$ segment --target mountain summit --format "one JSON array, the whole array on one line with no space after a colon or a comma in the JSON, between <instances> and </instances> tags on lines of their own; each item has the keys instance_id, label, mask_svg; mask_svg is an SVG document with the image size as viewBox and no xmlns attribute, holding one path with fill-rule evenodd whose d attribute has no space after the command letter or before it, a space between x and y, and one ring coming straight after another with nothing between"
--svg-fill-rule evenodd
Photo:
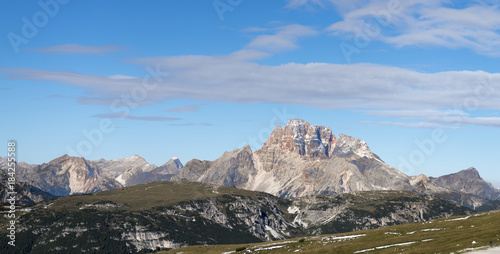
<instances>
[{"instance_id":1,"label":"mountain summit","mask_svg":"<svg viewBox=\"0 0 500 254\"><path fill-rule=\"evenodd\" d=\"M312 125L305 121L300 119L293 119L288 121L288 124L283 128L279 126L275 128L267 142L264 145L262 149L271 149L280 148L284 150L298 153L302 158L320 158L325 159L330 157L333 150L336 139L330 128L324 126Z\"/></svg>"}]
</instances>

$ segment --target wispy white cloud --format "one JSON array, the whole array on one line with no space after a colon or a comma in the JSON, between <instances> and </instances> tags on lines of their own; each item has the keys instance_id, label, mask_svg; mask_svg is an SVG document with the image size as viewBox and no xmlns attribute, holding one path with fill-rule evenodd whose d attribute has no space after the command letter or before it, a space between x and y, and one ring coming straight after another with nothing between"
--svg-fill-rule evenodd
<instances>
[{"instance_id":1,"label":"wispy white cloud","mask_svg":"<svg viewBox=\"0 0 500 254\"><path fill-rule=\"evenodd\" d=\"M370 40L380 40L397 47L412 46L436 46L454 49L459 48L466 48L471 49L481 54L492 56L500 56L500 5L492 1L471 1L464 7L457 7L449 0L396 1L395 1L377 0L290 0L288 6L295 8L314 5L324 6L327 4L334 5L344 19L332 24L328 30L337 35L343 35L353 38L361 34L370 36ZM366 31L366 26L379 26L380 32L371 36ZM387 17L379 14L383 13L389 14Z\"/></svg>"},{"instance_id":2,"label":"wispy white cloud","mask_svg":"<svg viewBox=\"0 0 500 254\"><path fill-rule=\"evenodd\" d=\"M438 129L452 129L457 127L452 126L439 124L428 122L417 122L413 123L401 122L379 121L381 122L368 121L360 122L362 124L382 125L383 126L392 126L408 128L417 128Z\"/></svg>"},{"instance_id":3,"label":"wispy white cloud","mask_svg":"<svg viewBox=\"0 0 500 254\"><path fill-rule=\"evenodd\" d=\"M441 122L446 123L448 123L456 125L462 125L460 124L469 125L479 125L500 128L500 117L447 117L449 118L437 119L437 121L441 120Z\"/></svg>"},{"instance_id":4,"label":"wispy white cloud","mask_svg":"<svg viewBox=\"0 0 500 254\"><path fill-rule=\"evenodd\" d=\"M158 57L137 59L137 62L149 66L156 66L171 75L150 92L143 103L155 103L163 100L184 98L184 99L220 101L242 103L258 103L262 102L312 106L327 109L350 108L402 109L421 110L446 108L452 110L458 106L465 107L471 103L477 104L478 109L500 109L500 74L480 71L453 71L433 73L422 73L411 70L374 64L338 64L316 63L303 64L291 63L278 66L261 65L248 60L253 58L243 54L235 53L230 55L214 56L192 56ZM88 103L104 104L111 103L113 98L118 98L132 89L143 84L143 79L111 79L107 76L29 69L1 68L0 72L8 74L7 78L49 81L76 86L87 90L94 96L86 98Z\"/></svg>"},{"instance_id":5,"label":"wispy white cloud","mask_svg":"<svg viewBox=\"0 0 500 254\"><path fill-rule=\"evenodd\" d=\"M100 54L119 51L124 50L120 47L115 45L92 46L88 46L76 44L64 44L62 45L58 45L46 47L32 48L29 49L33 50L46 53L69 54Z\"/></svg>"},{"instance_id":6,"label":"wispy white cloud","mask_svg":"<svg viewBox=\"0 0 500 254\"><path fill-rule=\"evenodd\" d=\"M473 117L469 114L461 110L369 110L362 112L368 115L381 116L379 117L402 119L411 119L424 120L425 122L410 123L404 122L385 121L377 122L369 122L373 124L390 125L403 127L420 128L455 128L464 125L480 125L500 128L500 117Z\"/></svg>"},{"instance_id":7,"label":"wispy white cloud","mask_svg":"<svg viewBox=\"0 0 500 254\"><path fill-rule=\"evenodd\" d=\"M187 105L189 106L185 106L173 108L166 110L166 112L194 112L199 110L199 106L197 105Z\"/></svg>"},{"instance_id":8,"label":"wispy white cloud","mask_svg":"<svg viewBox=\"0 0 500 254\"><path fill-rule=\"evenodd\" d=\"M131 76L116 74L118 75L115 75L107 76L111 79L115 79L119 80L128 79L133 79L138 77L135 77Z\"/></svg>"},{"instance_id":9,"label":"wispy white cloud","mask_svg":"<svg viewBox=\"0 0 500 254\"><path fill-rule=\"evenodd\" d=\"M290 9L302 7L308 7L319 6L324 7L324 3L329 1L319 0L287 0L288 3L287 4L285 8L290 8Z\"/></svg>"},{"instance_id":10,"label":"wispy white cloud","mask_svg":"<svg viewBox=\"0 0 500 254\"><path fill-rule=\"evenodd\" d=\"M451 117L462 117L467 114L462 110L364 110L363 113L368 115L372 115L386 117L392 117L406 119L431 119Z\"/></svg>"},{"instance_id":11,"label":"wispy white cloud","mask_svg":"<svg viewBox=\"0 0 500 254\"><path fill-rule=\"evenodd\" d=\"M209 127L214 126L213 124L209 123L173 123L169 125L172 126L186 127L190 126L202 126Z\"/></svg>"},{"instance_id":12,"label":"wispy white cloud","mask_svg":"<svg viewBox=\"0 0 500 254\"><path fill-rule=\"evenodd\" d=\"M0 68L4 79L17 79L55 82L78 87L85 90L88 95L79 97L78 102L84 104L111 105L118 107L130 107L130 103L122 98L124 94L133 94L141 89L152 80L155 86L144 90L140 101L131 103L135 106L157 103L172 99L182 99L239 103L273 103L308 106L326 109L361 109L374 108L378 111L365 111L366 114L403 119L418 119L413 125L430 126L430 124L449 125L460 119L465 124L474 124L497 126L497 119L489 118L473 118L465 114L465 109L472 105L477 109L500 110L500 73L489 73L482 71L452 71L432 73L424 73L412 70L382 65L372 64L289 63L276 66L260 64L255 61L271 56L272 51L297 48L296 40L304 36L310 36L316 33L312 28L299 25L280 26L272 35L259 35L247 45L245 49L225 55L193 55L148 57L129 60L129 63L137 64L159 72L160 77L152 78L150 74L143 78L117 74L110 76L21 68ZM138 120L169 120L170 118L153 118L135 119ZM178 111L195 110L195 107L172 109ZM372 1L354 1L357 4ZM347 3L343 8L353 8Z\"/></svg>"},{"instance_id":13,"label":"wispy white cloud","mask_svg":"<svg viewBox=\"0 0 500 254\"><path fill-rule=\"evenodd\" d=\"M273 34L260 35L253 39L247 46L247 48L262 50L277 51L283 51L292 50L298 48L297 41L301 38L317 35L318 33L316 30L310 27L296 24L291 25L287 25L276 28L276 32Z\"/></svg>"},{"instance_id":14,"label":"wispy white cloud","mask_svg":"<svg viewBox=\"0 0 500 254\"><path fill-rule=\"evenodd\" d=\"M249 27L247 28L246 28L242 30L243 32L256 33L265 32L269 31L269 28L257 27Z\"/></svg>"},{"instance_id":15,"label":"wispy white cloud","mask_svg":"<svg viewBox=\"0 0 500 254\"><path fill-rule=\"evenodd\" d=\"M115 113L110 113L108 114L97 114L92 116L92 117L103 118L112 118L127 119L131 120L150 121L172 121L183 120L180 118L165 117L159 116L133 116L129 114Z\"/></svg>"}]
</instances>

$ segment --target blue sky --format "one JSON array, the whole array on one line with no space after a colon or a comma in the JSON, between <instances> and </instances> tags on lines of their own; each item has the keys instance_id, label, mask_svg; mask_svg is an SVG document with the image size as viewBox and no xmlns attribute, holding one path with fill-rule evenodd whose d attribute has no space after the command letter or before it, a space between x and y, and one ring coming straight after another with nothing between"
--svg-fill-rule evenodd
<instances>
[{"instance_id":1,"label":"blue sky","mask_svg":"<svg viewBox=\"0 0 500 254\"><path fill-rule=\"evenodd\" d=\"M284 125L289 118L302 118L313 124L329 126L337 136L342 133L363 139L383 160L410 175L424 174L434 176L451 173L473 166L489 181L499 181L498 164L500 133L500 8L494 1L302 0L262 1L258 0L104 1L41 0L36 2L3 1L0 5L1 24L0 99L3 111L0 139L5 143L13 139L18 142L18 160L30 163L43 163L67 153L89 159L121 158L137 154L159 166L175 155L185 163L193 158L214 160L224 152L248 144L255 150L260 148L276 125Z\"/></svg>"}]
</instances>

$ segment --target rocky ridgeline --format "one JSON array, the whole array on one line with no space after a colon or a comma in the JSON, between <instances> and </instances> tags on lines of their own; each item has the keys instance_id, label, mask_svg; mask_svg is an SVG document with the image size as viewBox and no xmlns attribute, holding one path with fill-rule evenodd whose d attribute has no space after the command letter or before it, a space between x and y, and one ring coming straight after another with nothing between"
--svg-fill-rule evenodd
<instances>
[{"instance_id":1,"label":"rocky ridgeline","mask_svg":"<svg viewBox=\"0 0 500 254\"><path fill-rule=\"evenodd\" d=\"M370 150L365 141L343 134L335 136L329 127L314 125L299 119L291 119L285 127L277 126L261 149L254 151L248 146L225 153L214 161L190 160L184 168L178 158L174 157L159 167L148 163L145 159L137 155L121 159L91 161L66 155L41 165L31 165L24 163L18 163L17 181L37 188L55 196L63 196L81 193L89 193L158 181L175 180L210 183L235 187L250 190L261 191L285 198L325 194L347 193L357 191L384 190L397 190L436 195L473 208L480 206L490 201L500 199L500 191L482 179L476 169L472 168L453 174L436 178L424 176L408 176L386 163ZM5 168L5 157L0 162L0 168Z\"/></svg>"}]
</instances>

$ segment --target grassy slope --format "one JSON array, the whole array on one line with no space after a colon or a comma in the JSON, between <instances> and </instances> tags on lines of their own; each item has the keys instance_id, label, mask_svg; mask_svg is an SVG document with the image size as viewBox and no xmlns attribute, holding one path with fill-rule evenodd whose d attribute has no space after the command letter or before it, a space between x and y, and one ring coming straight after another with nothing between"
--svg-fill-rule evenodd
<instances>
[{"instance_id":1,"label":"grassy slope","mask_svg":"<svg viewBox=\"0 0 500 254\"><path fill-rule=\"evenodd\" d=\"M209 246L193 246L161 252L163 254L181 253L185 254L198 253L220 253L234 251L242 246L248 248L244 251L232 253L353 253L357 251L395 244L412 242L416 243L404 246L396 246L364 252L361 253L450 253L470 248L479 248L489 246L489 240L493 241L495 245L500 244L500 210L472 215L468 217L463 216L436 220L429 223L410 224L386 227L372 230L360 231L345 234L327 235L312 237L306 237L304 242L299 242L300 238L281 241L251 244ZM361 234L367 235L348 240L335 240L332 236L360 235ZM284 247L266 250L256 250L260 248L268 248L274 246L284 246ZM436 231L425 231L428 229L441 229ZM428 241L423 240L433 239Z\"/></svg>"}]
</instances>

